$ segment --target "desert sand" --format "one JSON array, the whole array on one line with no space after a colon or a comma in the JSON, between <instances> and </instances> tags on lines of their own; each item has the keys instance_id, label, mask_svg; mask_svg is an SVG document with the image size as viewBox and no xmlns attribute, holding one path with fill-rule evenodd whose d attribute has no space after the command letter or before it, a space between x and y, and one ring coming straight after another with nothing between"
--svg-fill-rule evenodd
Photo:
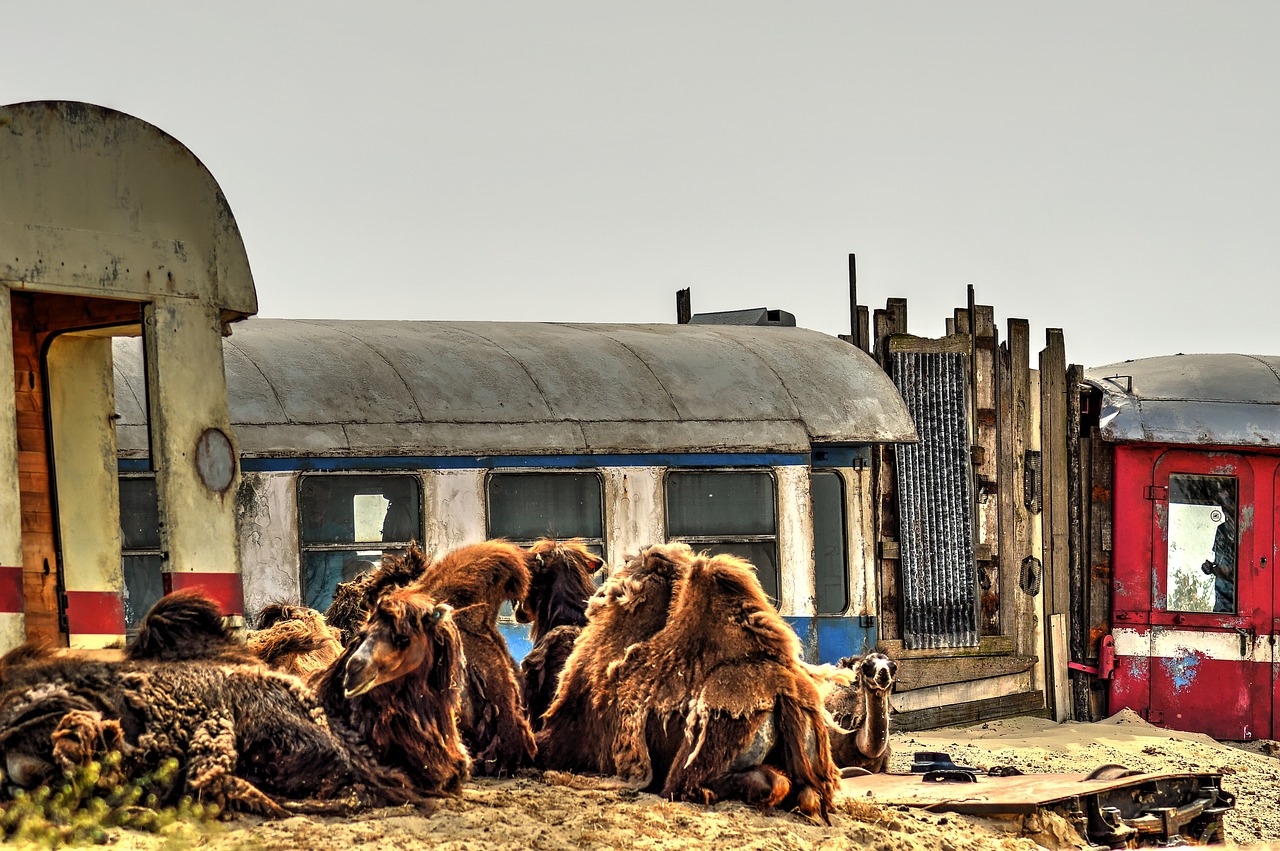
<instances>
[{"instance_id":1,"label":"desert sand","mask_svg":"<svg viewBox=\"0 0 1280 851\"><path fill-rule=\"evenodd\" d=\"M401 809L380 810L349 818L295 817L275 822L243 817L201 828L181 824L179 834L163 837L120 831L112 838L119 849L154 849L179 846L218 849L373 848L383 851L424 847L473 851L503 848L560 849L811 849L873 848L882 851L957 851L1072 847L1072 836L1062 819L1040 818L997 820L921 812L842 797L829 827L786 813L763 814L735 802L706 807L669 802L598 779L552 773L543 777L532 773L523 778L471 781L461 799L442 802L429 814ZM1236 746L1202 736L1158 729L1127 710L1103 722L1058 724L1044 719L1016 718L959 728L894 735L892 772L907 772L915 750L948 751L957 763L978 767L1009 764L1026 773L1080 772L1115 762L1136 770L1217 770L1225 774L1224 787L1237 796L1237 809L1227 819L1228 839L1237 844L1272 843L1280 851L1280 758L1280 745L1265 740Z\"/></svg>"}]
</instances>

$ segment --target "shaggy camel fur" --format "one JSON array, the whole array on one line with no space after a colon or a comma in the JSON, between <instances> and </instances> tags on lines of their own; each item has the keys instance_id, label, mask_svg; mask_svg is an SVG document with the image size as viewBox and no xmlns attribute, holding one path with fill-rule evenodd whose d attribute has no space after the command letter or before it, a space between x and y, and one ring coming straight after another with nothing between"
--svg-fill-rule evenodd
<instances>
[{"instance_id":1,"label":"shaggy camel fur","mask_svg":"<svg viewBox=\"0 0 1280 851\"><path fill-rule=\"evenodd\" d=\"M890 694L896 677L897 663L880 653L871 653L859 659L847 657L840 660L837 667L824 666L815 673L829 684L823 703L837 726L829 728L832 756L837 766L843 769L859 769L868 773L887 772L891 753L889 737Z\"/></svg>"},{"instance_id":2,"label":"shaggy camel fur","mask_svg":"<svg viewBox=\"0 0 1280 851\"><path fill-rule=\"evenodd\" d=\"M117 748L122 754L121 775L133 778L152 771L166 758L177 758L181 769L165 800L188 794L223 807L279 816L288 813L280 803L295 799L341 800L356 806L381 806L422 801L405 774L378 764L349 729L330 725L316 698L297 678L268 670L227 639L207 649L203 640L192 641L184 654L182 637L202 634L216 605L188 592L162 599L142 623L142 633L125 660L90 660L27 645L0 659L0 742L5 764L21 770L9 775L25 785L51 780Z\"/></svg>"},{"instance_id":3,"label":"shaggy camel fur","mask_svg":"<svg viewBox=\"0 0 1280 851\"><path fill-rule=\"evenodd\" d=\"M457 725L463 674L462 642L452 617L452 608L415 589L390 587L377 599L363 627L338 660L314 680L315 688L330 716L353 728L384 764L391 765L407 774L423 794L458 795L470 772L470 760L462 744Z\"/></svg>"},{"instance_id":4,"label":"shaggy camel fur","mask_svg":"<svg viewBox=\"0 0 1280 851\"><path fill-rule=\"evenodd\" d=\"M630 648L606 685L616 694L623 716L620 735L614 746L618 774L640 786L656 781L651 752L662 746L649 733L655 719L664 727L684 723L683 738L669 759L670 769L661 785L663 796L705 803L735 797L762 808L791 804L807 816L828 819L840 776L831 759L821 696L802 660L800 641L769 603L750 564L730 555L696 557L676 587L667 626L647 641Z\"/></svg>"},{"instance_id":5,"label":"shaggy camel fur","mask_svg":"<svg viewBox=\"0 0 1280 851\"><path fill-rule=\"evenodd\" d=\"M273 669L308 679L329 668L343 653L342 632L326 624L323 614L310 608L274 602L265 607L259 614L258 628L248 635L246 645L250 651Z\"/></svg>"},{"instance_id":6,"label":"shaggy camel fur","mask_svg":"<svg viewBox=\"0 0 1280 851\"><path fill-rule=\"evenodd\" d=\"M587 602L596 591L592 576L603 564L603 560L589 551L579 539L560 542L543 539L530 546L528 562L532 580L527 596L514 607L517 621L530 624L533 647L521 664L524 703L534 731L541 729L541 718L553 699L561 672L586 621Z\"/></svg>"},{"instance_id":7,"label":"shaggy camel fur","mask_svg":"<svg viewBox=\"0 0 1280 851\"><path fill-rule=\"evenodd\" d=\"M341 632L341 640L344 645L350 642L361 629L367 616L382 593L389 588L406 586L420 577L427 563L422 551L415 544L411 544L404 557L385 556L374 569L337 585L332 603L325 614L326 623Z\"/></svg>"},{"instance_id":8,"label":"shaggy camel fur","mask_svg":"<svg viewBox=\"0 0 1280 851\"><path fill-rule=\"evenodd\" d=\"M588 621L563 668L553 702L543 717L544 725L538 736L539 764L550 769L615 774L616 769L612 744L618 734L620 719L610 674L631 646L650 638L666 625L674 586L683 578L694 555L687 545L678 543L646 548L632 558L590 599L587 611Z\"/></svg>"},{"instance_id":9,"label":"shaggy camel fur","mask_svg":"<svg viewBox=\"0 0 1280 851\"><path fill-rule=\"evenodd\" d=\"M406 575L421 566L421 575L407 589L452 605L465 656L464 683L458 726L473 758L473 769L487 775L509 773L532 761L536 751L533 734L524 711L516 665L496 625L502 603L522 601L528 593L530 581L526 550L505 541L494 540L455 549L426 566L423 551L412 545L404 555L386 559L403 563L399 567Z\"/></svg>"}]
</instances>

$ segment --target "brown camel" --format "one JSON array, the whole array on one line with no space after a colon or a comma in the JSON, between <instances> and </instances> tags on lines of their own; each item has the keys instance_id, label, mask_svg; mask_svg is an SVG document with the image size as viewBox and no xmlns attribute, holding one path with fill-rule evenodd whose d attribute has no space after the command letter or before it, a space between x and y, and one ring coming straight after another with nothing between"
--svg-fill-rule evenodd
<instances>
[{"instance_id":1,"label":"brown camel","mask_svg":"<svg viewBox=\"0 0 1280 851\"><path fill-rule=\"evenodd\" d=\"M687 545L681 543L648 547L632 558L588 601L587 621L562 671L555 696L543 719L544 725L538 736L539 764L548 769L616 774L613 744L618 732L620 719L617 703L613 700L610 674L631 646L650 638L666 625L674 586L684 575L694 555Z\"/></svg>"},{"instance_id":2,"label":"brown camel","mask_svg":"<svg viewBox=\"0 0 1280 851\"><path fill-rule=\"evenodd\" d=\"M827 673L827 681L838 684L830 689L823 702L836 726L829 729L832 757L839 768L869 773L887 772L891 753L889 737L890 695L896 677L897 663L880 653L871 653L859 659L847 657L840 660L837 667Z\"/></svg>"},{"instance_id":3,"label":"brown camel","mask_svg":"<svg viewBox=\"0 0 1280 851\"><path fill-rule=\"evenodd\" d=\"M541 730L543 715L553 699L561 672L586 621L586 607L596 589L591 575L603 565L603 560L589 551L580 540L556 541L543 539L530 546L528 562L531 575L529 591L524 600L516 604L514 611L517 621L530 624L533 647L521 663L523 699L533 730Z\"/></svg>"},{"instance_id":4,"label":"brown camel","mask_svg":"<svg viewBox=\"0 0 1280 851\"><path fill-rule=\"evenodd\" d=\"M654 722L663 729L683 724L683 736L674 752L660 761L671 766L660 782L663 796L705 803L733 797L763 808L790 804L807 816L828 819L839 777L831 758L822 703L816 684L801 660L801 642L769 603L750 564L731 555L697 556L675 588L667 626L646 641L629 649L607 685L617 697L623 716L614 750L617 773L641 786L659 782L656 757L671 740L653 737Z\"/></svg>"}]
</instances>

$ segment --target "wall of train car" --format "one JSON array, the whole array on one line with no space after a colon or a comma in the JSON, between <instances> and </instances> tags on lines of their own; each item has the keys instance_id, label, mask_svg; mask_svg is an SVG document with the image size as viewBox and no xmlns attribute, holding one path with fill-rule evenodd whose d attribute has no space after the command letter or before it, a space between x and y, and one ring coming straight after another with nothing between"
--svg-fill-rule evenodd
<instances>
[{"instance_id":1,"label":"wall of train car","mask_svg":"<svg viewBox=\"0 0 1280 851\"><path fill-rule=\"evenodd\" d=\"M823 457L812 467L802 463L745 466L742 458L731 458L734 470L766 470L774 477L778 567L778 609L802 638L809 659L829 662L866 652L875 644L875 619L871 549L865 532L871 512L867 450L832 449L814 453ZM504 466L500 457L483 466L457 468L458 459L440 459L442 467L423 469L405 465L422 464L421 458L395 465L392 459L328 460L321 465L328 471L413 475L420 480L423 497L422 544L428 552L440 553L489 538L486 480L489 474L536 471L591 470L601 475L605 557L612 570L644 546L668 540L664 507L664 481L670 470L705 470L708 457L672 458L665 465L637 466L615 458L606 466L590 467L591 458L561 459L537 459L546 466ZM276 601L303 602L299 494L300 470L281 470L290 460L249 458L241 461L245 470L237 501L237 522L246 607L250 619L266 604ZM814 468L840 476L843 495L840 529L844 553L844 602L839 612L817 612L814 570L814 525L808 481ZM505 618L501 628L515 657L520 658L529 650L528 627ZM296 459L293 463L315 476L316 459ZM860 453L860 467L843 466Z\"/></svg>"}]
</instances>

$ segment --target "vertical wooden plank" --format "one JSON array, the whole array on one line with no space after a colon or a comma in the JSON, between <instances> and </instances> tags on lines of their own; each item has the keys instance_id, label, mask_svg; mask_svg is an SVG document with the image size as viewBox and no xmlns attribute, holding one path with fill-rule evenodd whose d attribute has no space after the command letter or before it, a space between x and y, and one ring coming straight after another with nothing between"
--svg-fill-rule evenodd
<instances>
[{"instance_id":1,"label":"vertical wooden plank","mask_svg":"<svg viewBox=\"0 0 1280 851\"><path fill-rule=\"evenodd\" d=\"M1041 446L1043 477L1043 511L1045 615L1051 624L1061 624L1060 633L1047 636L1045 651L1048 698L1053 717L1064 721L1070 714L1070 705L1066 675L1068 660L1058 651L1066 646L1066 632L1070 601L1069 536L1066 442L1067 414L1065 349L1061 329L1047 329L1046 346L1040 353Z\"/></svg>"},{"instance_id":2,"label":"vertical wooden plank","mask_svg":"<svg viewBox=\"0 0 1280 851\"><path fill-rule=\"evenodd\" d=\"M888 444L874 452L876 485L877 572L879 591L879 639L884 640L897 640L901 638L900 614L901 610L898 550L897 486L894 468L894 448ZM875 354L883 369L889 370L889 355L888 336L898 333L907 333L907 300L899 298L889 298L885 310L876 310L874 314L875 334Z\"/></svg>"},{"instance_id":3,"label":"vertical wooden plank","mask_svg":"<svg viewBox=\"0 0 1280 851\"><path fill-rule=\"evenodd\" d=\"M1083 663L1088 642L1088 585L1086 567L1083 466L1081 448L1081 390L1085 370L1079 365L1073 364L1066 369L1065 387L1067 408L1065 433L1067 468L1067 503L1070 612L1068 637L1070 660ZM1072 702L1072 717L1076 720L1091 720L1090 692L1093 676L1081 671L1070 672Z\"/></svg>"},{"instance_id":4,"label":"vertical wooden plank","mask_svg":"<svg viewBox=\"0 0 1280 851\"><path fill-rule=\"evenodd\" d=\"M999 564L1000 538L999 534L998 465L996 353L998 341L993 306L979 305L974 307L971 370L974 444L977 448L974 458L975 532L980 598L980 630L983 635L1002 635L1000 604L1002 593Z\"/></svg>"},{"instance_id":5,"label":"vertical wooden plank","mask_svg":"<svg viewBox=\"0 0 1280 851\"><path fill-rule=\"evenodd\" d=\"M1084 442L1088 447L1089 494L1088 521L1089 558L1088 585L1089 606L1088 611L1089 639L1085 657L1092 664L1096 664L1099 658L1099 645L1101 637L1110 632L1112 569L1111 559L1112 447L1101 440L1097 426L1090 429L1090 437ZM1097 689L1091 694L1091 718L1101 718L1107 710L1105 690Z\"/></svg>"},{"instance_id":6,"label":"vertical wooden plank","mask_svg":"<svg viewBox=\"0 0 1280 851\"><path fill-rule=\"evenodd\" d=\"M20 503L24 521L22 533L22 574L25 609L26 638L65 646L65 637L59 626L58 578L55 539L52 518L52 479L49 468L48 444L44 413L45 396L40 364L41 339L37 331L39 320L34 296L14 293L12 297L14 341L15 385L18 409L29 413L23 420L28 430L19 456L20 484Z\"/></svg>"},{"instance_id":7,"label":"vertical wooden plank","mask_svg":"<svg viewBox=\"0 0 1280 851\"><path fill-rule=\"evenodd\" d=\"M1027 593L1021 583L1024 561L1032 556L1032 516L1025 503L1026 471L1026 452L1031 446L1032 405L1039 402L1031 398L1029 323L1023 319L1010 319L1007 324L1008 342L1008 418L1001 427L1005 432L1008 470L1011 476L1005 489L1008 493L1008 530L1002 529L1001 570L1004 587L1010 591L1002 600L1005 633L1012 636L1016 654L1042 656L1043 652L1036 640L1037 618L1037 596Z\"/></svg>"},{"instance_id":8,"label":"vertical wooden plank","mask_svg":"<svg viewBox=\"0 0 1280 851\"><path fill-rule=\"evenodd\" d=\"M861 348L869 353L873 350L869 320L869 307L860 304L857 308L857 335L860 342L859 344Z\"/></svg>"}]
</instances>

